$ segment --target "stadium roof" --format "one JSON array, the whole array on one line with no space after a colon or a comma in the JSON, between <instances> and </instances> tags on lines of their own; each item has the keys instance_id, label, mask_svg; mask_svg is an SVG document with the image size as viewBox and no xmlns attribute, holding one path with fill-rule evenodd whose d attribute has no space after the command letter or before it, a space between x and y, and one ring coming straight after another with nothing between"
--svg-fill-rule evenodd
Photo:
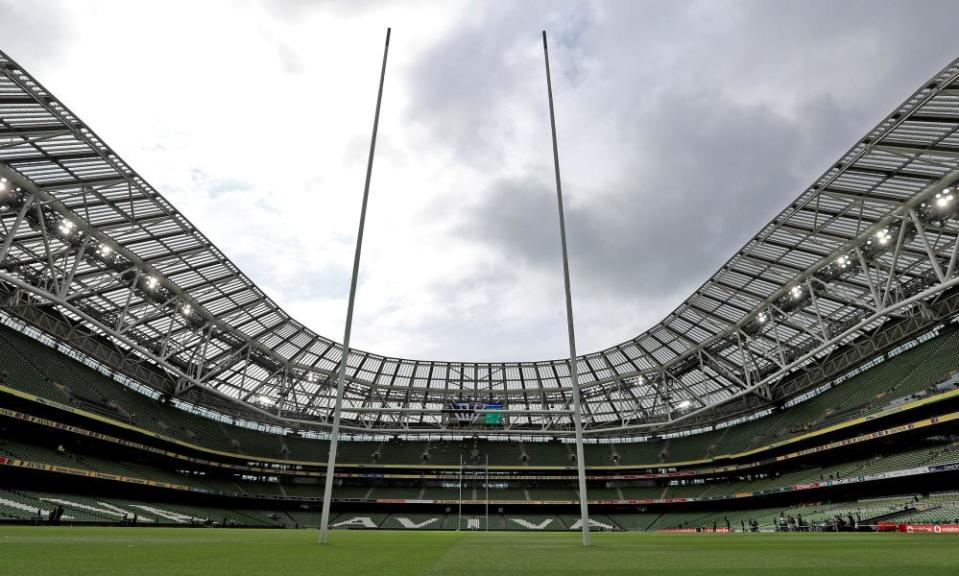
<instances>
[{"instance_id":1,"label":"stadium roof","mask_svg":"<svg viewBox=\"0 0 959 576\"><path fill-rule=\"evenodd\" d=\"M666 318L633 339L578 358L587 434L642 433L708 424L794 394L888 344L955 311L959 195L951 188L959 177L959 59L933 77L857 143ZM5 311L38 327L88 355L165 393L226 408L225 397L244 412L305 426L325 427L335 395L335 373L343 347L291 318L88 126L6 55L0 52L0 175L2 188L0 279ZM567 360L477 363L399 359L354 349L349 355L343 426L350 431L414 432L447 429L446 404L453 400L502 401L508 417L503 431L563 435L571 430Z\"/></svg>"}]
</instances>

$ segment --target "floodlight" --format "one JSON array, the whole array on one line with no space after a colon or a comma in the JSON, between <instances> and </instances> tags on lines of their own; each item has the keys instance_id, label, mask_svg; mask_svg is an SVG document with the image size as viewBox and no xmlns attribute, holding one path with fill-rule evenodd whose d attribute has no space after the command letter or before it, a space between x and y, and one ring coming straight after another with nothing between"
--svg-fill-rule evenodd
<instances>
[{"instance_id":1,"label":"floodlight","mask_svg":"<svg viewBox=\"0 0 959 576\"><path fill-rule=\"evenodd\" d=\"M0 177L0 192L20 191L20 188L15 186L11 181L4 177Z\"/></svg>"},{"instance_id":2,"label":"floodlight","mask_svg":"<svg viewBox=\"0 0 959 576\"><path fill-rule=\"evenodd\" d=\"M114 263L116 257L111 247L107 245L103 244L99 244L96 250L96 254L99 256L100 260L108 264Z\"/></svg>"},{"instance_id":3,"label":"floodlight","mask_svg":"<svg viewBox=\"0 0 959 576\"><path fill-rule=\"evenodd\" d=\"M875 237L877 241L880 245L886 245L892 237L888 228L884 228L876 233Z\"/></svg>"},{"instance_id":4,"label":"floodlight","mask_svg":"<svg viewBox=\"0 0 959 576\"><path fill-rule=\"evenodd\" d=\"M951 188L946 188L940 193L936 193L936 205L941 208L948 206L954 199Z\"/></svg>"}]
</instances>

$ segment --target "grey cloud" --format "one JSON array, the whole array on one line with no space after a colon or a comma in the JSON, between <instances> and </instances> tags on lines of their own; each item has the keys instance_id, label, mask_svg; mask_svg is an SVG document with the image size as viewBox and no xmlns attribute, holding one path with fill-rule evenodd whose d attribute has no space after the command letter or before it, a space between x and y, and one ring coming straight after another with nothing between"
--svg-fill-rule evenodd
<instances>
[{"instance_id":1,"label":"grey cloud","mask_svg":"<svg viewBox=\"0 0 959 576\"><path fill-rule=\"evenodd\" d=\"M562 289L560 281L555 286L555 317L525 321L521 323L505 321L497 310L500 305L497 298L512 286L524 280L523 275L503 264L493 269L478 270L473 274L455 281L441 282L428 288L433 299L445 303L429 315L412 324L404 325L404 332L425 335L428 343L406 355L418 359L461 361L465 360L486 361L528 360L532 358L551 358L561 354L564 337L556 329L555 321L562 319ZM474 293L478 290L487 295L487 301L479 305L448 304L456 301L455 294L469 292ZM357 342L365 336L362 319L357 324ZM388 307L377 312L388 316L393 310ZM402 302L393 307L401 313Z\"/></svg>"},{"instance_id":2,"label":"grey cloud","mask_svg":"<svg viewBox=\"0 0 959 576\"><path fill-rule=\"evenodd\" d=\"M553 19L546 4L528 4L474 14L422 57L412 73L410 118L432 129L432 146L453 149L453 160L491 172L506 155L522 154L530 159L530 171L494 180L476 204L459 216L459 235L499 251L503 264L488 273L510 276L513 262L559 276L559 245L548 139L540 152L512 150L510 106L540 114L543 102L540 51L523 51L543 22L558 28L551 41L575 296L589 310L640 316L636 307L652 301L663 307L662 316L716 270L859 138L957 53L951 28L959 16L959 5L951 2L760 2L746 3L616 3L564 6ZM779 108L762 103L779 92L793 104ZM612 323L608 319L583 317L586 331ZM615 343L611 337L588 342L589 349ZM510 340L518 341L529 334L519 326ZM541 330L562 332L561 317L556 322ZM456 298L455 293L439 291L438 298ZM636 324L634 333L649 327Z\"/></svg>"},{"instance_id":3,"label":"grey cloud","mask_svg":"<svg viewBox=\"0 0 959 576\"><path fill-rule=\"evenodd\" d=\"M301 74L303 71L303 63L301 57L286 43L281 42L277 44L277 53L285 71L291 74Z\"/></svg>"},{"instance_id":4,"label":"grey cloud","mask_svg":"<svg viewBox=\"0 0 959 576\"><path fill-rule=\"evenodd\" d=\"M581 287L598 297L627 297L639 290L656 299L680 286L704 280L763 223L778 211L802 184L803 131L786 123L767 110L758 107L714 106L707 99L692 97L664 102L653 117L644 120L643 130L656 145L638 139L630 145L626 155L645 159L635 169L618 167L622 171L613 190L604 190L599 201L590 201L589 191L567 186L567 195L576 202L567 202L569 241L574 273ZM483 200L463 220L462 234L479 242L501 246L502 252L547 269L558 269L559 250L555 198L550 172L526 178L499 181L483 195ZM754 147L755 134L763 134L763 147Z\"/></svg>"},{"instance_id":5,"label":"grey cloud","mask_svg":"<svg viewBox=\"0 0 959 576\"><path fill-rule=\"evenodd\" d=\"M0 0L0 20L3 24L4 47L0 48L6 50L8 46L27 47L20 51L7 54L21 63L25 66L34 67L59 53L63 45L69 42L68 29L53 4L42 4L19 2L12 0Z\"/></svg>"},{"instance_id":6,"label":"grey cloud","mask_svg":"<svg viewBox=\"0 0 959 576\"><path fill-rule=\"evenodd\" d=\"M504 145L514 133L515 126L508 110L532 96L542 103L542 93L530 94L524 87L532 82L538 87L543 83L539 31L551 20L562 21L561 43L567 46L576 42L588 25L591 15L588 5L570 4L483 3L474 5L461 23L419 58L408 74L414 97L407 113L408 120L431 127L435 138L433 145L453 151L456 162L487 169L496 167L505 155L513 153ZM582 71L573 66L564 66L561 72L571 78L581 77Z\"/></svg>"}]
</instances>

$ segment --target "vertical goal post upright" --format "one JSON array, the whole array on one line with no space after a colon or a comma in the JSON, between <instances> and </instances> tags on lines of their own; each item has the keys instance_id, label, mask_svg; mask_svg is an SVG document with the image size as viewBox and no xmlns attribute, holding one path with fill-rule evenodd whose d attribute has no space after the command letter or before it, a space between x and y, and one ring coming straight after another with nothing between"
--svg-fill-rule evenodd
<instances>
[{"instance_id":1,"label":"vertical goal post upright","mask_svg":"<svg viewBox=\"0 0 959 576\"><path fill-rule=\"evenodd\" d=\"M564 281L568 339L570 356L569 365L571 392L574 407L573 416L581 518L583 545L587 547L591 544L584 457L581 406L571 291L564 208L562 192L554 106L548 53L547 34L545 29L542 34L546 74L555 181L556 187Z\"/></svg>"},{"instance_id":2,"label":"vertical goal post upright","mask_svg":"<svg viewBox=\"0 0 959 576\"><path fill-rule=\"evenodd\" d=\"M354 308L362 246L378 127L389 47L391 28L387 28L370 145L356 244L345 324L342 355L337 372L337 389L333 415L333 421L326 469L319 538L319 543L323 544L328 541L329 519L340 423L345 382L345 374L350 352L350 341Z\"/></svg>"},{"instance_id":3,"label":"vertical goal post upright","mask_svg":"<svg viewBox=\"0 0 959 576\"><path fill-rule=\"evenodd\" d=\"M458 497L458 513L457 531L460 531L462 526L462 505L463 499L464 465L462 451L460 454Z\"/></svg>"}]
</instances>

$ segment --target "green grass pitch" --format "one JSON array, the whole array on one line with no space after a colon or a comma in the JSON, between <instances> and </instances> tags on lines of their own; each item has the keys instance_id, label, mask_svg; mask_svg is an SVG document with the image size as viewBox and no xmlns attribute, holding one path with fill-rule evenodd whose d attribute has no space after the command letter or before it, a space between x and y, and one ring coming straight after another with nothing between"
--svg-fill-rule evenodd
<instances>
[{"instance_id":1,"label":"green grass pitch","mask_svg":"<svg viewBox=\"0 0 959 576\"><path fill-rule=\"evenodd\" d=\"M588 575L672 574L677 575L791 575L795 574L928 576L959 574L959 536L902 534L676 534L594 533L594 546L583 550L577 533L488 533L356 531L333 531L329 545L316 544L316 530L0 527L0 574L22 576L42 575L97 576L112 575L135 576L167 575L238 576L259 574L280 576L317 575Z\"/></svg>"}]
</instances>

